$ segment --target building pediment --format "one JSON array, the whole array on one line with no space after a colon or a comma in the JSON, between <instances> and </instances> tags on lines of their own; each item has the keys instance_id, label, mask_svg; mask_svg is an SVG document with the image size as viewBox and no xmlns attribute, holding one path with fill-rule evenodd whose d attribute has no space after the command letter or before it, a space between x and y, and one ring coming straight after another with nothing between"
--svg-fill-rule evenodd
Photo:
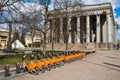
<instances>
[{"instance_id":1,"label":"building pediment","mask_svg":"<svg viewBox=\"0 0 120 80\"><path fill-rule=\"evenodd\" d=\"M106 14L108 14L112 13L111 9L112 10L111 4L109 3L103 3L105 4L101 4L87 5L80 5L68 7L66 9L64 8L65 9L54 10L50 12L49 13L49 19L54 18L57 16L58 18L61 17L59 18L64 17L67 15L68 16L82 16L91 15L95 15L102 14L104 10L105 12L106 10Z\"/></svg>"}]
</instances>

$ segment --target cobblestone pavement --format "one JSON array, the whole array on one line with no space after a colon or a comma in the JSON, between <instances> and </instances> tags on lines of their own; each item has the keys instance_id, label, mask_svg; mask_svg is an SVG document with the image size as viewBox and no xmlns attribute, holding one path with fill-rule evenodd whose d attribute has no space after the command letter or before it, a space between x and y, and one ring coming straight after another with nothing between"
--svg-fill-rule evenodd
<instances>
[{"instance_id":1,"label":"cobblestone pavement","mask_svg":"<svg viewBox=\"0 0 120 80\"><path fill-rule=\"evenodd\" d=\"M59 68L54 69L50 71L46 71L45 73L38 73L40 74L35 76L35 75L28 74L15 78L10 79L13 80L120 80L120 51L98 51L95 53L87 55L88 56L83 59L78 61L75 61L75 62L68 64L64 64L66 65L62 66Z\"/></svg>"}]
</instances>

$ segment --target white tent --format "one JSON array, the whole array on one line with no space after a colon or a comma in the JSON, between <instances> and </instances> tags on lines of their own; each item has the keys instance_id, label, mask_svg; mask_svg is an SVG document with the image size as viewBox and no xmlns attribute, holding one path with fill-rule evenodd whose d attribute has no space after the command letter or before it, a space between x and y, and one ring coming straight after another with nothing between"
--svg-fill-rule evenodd
<instances>
[{"instance_id":1,"label":"white tent","mask_svg":"<svg viewBox=\"0 0 120 80\"><path fill-rule=\"evenodd\" d=\"M23 49L26 47L18 40L16 40L16 41L12 43L12 48L16 48Z\"/></svg>"}]
</instances>

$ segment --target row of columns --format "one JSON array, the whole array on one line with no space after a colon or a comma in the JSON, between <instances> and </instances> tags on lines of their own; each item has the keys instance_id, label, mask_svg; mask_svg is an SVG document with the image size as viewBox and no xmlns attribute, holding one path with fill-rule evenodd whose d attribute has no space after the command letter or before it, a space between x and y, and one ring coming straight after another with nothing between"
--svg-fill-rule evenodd
<instances>
[{"instance_id":1,"label":"row of columns","mask_svg":"<svg viewBox=\"0 0 120 80\"><path fill-rule=\"evenodd\" d=\"M86 43L90 43L90 16L88 16L90 15L86 16ZM76 40L76 43L81 43L80 40L80 17L77 17L77 32L75 40ZM100 15L97 15L96 17L97 19L97 23L96 21L97 27L97 35L96 33L97 37L97 43L100 43ZM71 29L71 25L70 24L71 18L68 19L68 25L70 31ZM69 31L69 37L68 42L71 43L71 33Z\"/></svg>"},{"instance_id":2,"label":"row of columns","mask_svg":"<svg viewBox=\"0 0 120 80\"><path fill-rule=\"evenodd\" d=\"M110 14L107 14L106 17L106 22L105 20L106 26L105 30L102 30L101 29L101 24L99 23L101 23L100 19L100 15L96 15L96 35L96 41L97 43L101 43L101 39L100 41L101 37L101 31L103 31L104 35L103 33L103 40L104 38L103 42L105 43L109 42L107 43L111 43L113 40L112 34L113 30L113 22L111 17ZM87 15L86 18L86 43L90 43L90 15ZM80 17L81 16L77 17L77 32L75 34L75 42L77 43L81 43L80 40L80 36L81 38L80 31L81 31L80 28L81 30L80 26L81 28L80 24L81 20ZM69 17L67 23L68 21L67 25L68 43L72 43L71 32L71 17ZM63 36L63 20L61 17L60 22L60 42L63 43L64 42L63 39L64 41ZM92 37L94 37L95 37L95 36L94 36L93 36L93 32L92 34ZM93 39L94 39L94 38L91 38ZM95 40L91 40L93 41Z\"/></svg>"},{"instance_id":3,"label":"row of columns","mask_svg":"<svg viewBox=\"0 0 120 80\"><path fill-rule=\"evenodd\" d=\"M76 34L77 37L76 38L78 44L80 41L80 17L77 17L77 36Z\"/></svg>"},{"instance_id":4,"label":"row of columns","mask_svg":"<svg viewBox=\"0 0 120 80\"><path fill-rule=\"evenodd\" d=\"M75 41L76 43L80 43L80 17L77 17L77 32L75 34ZM71 23L71 18L68 19L68 23L67 27L68 29L66 30L70 30L67 32L69 32L69 36L68 41L69 43L73 42L71 40L71 34L70 29L71 31L71 26L70 21Z\"/></svg>"},{"instance_id":5,"label":"row of columns","mask_svg":"<svg viewBox=\"0 0 120 80\"><path fill-rule=\"evenodd\" d=\"M95 16L97 17L97 21L96 25L97 29L96 27L97 31L97 35L96 33L97 40L97 43L100 43L100 33L101 35L100 31L101 33L100 26L100 15Z\"/></svg>"}]
</instances>

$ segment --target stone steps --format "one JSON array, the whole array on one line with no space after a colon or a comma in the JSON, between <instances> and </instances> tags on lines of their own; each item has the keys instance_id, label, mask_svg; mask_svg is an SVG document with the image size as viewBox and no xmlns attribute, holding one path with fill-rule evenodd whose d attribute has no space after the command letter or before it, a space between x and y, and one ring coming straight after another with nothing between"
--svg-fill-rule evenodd
<instances>
[{"instance_id":1,"label":"stone steps","mask_svg":"<svg viewBox=\"0 0 120 80\"><path fill-rule=\"evenodd\" d=\"M93 50L95 47L96 46L92 43L86 44L74 43L76 44L68 43L68 50ZM54 43L54 50L65 50L66 48L66 44L62 43ZM52 43L48 43L46 47L47 50L52 50Z\"/></svg>"}]
</instances>

